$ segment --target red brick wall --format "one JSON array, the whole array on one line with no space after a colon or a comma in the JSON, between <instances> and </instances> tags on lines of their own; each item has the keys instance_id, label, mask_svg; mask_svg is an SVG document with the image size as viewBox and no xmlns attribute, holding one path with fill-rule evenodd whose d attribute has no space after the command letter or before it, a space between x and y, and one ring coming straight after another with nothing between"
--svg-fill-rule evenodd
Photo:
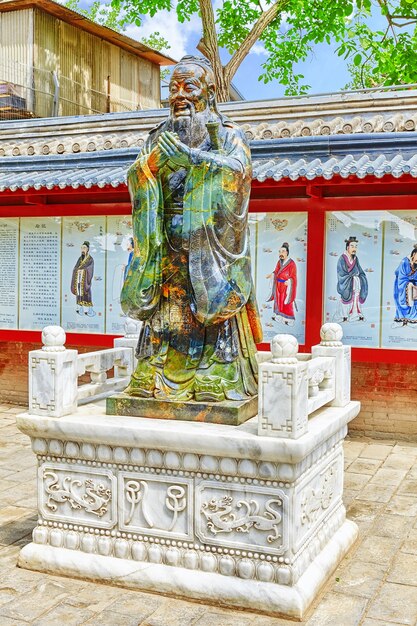
<instances>
[{"instance_id":1,"label":"red brick wall","mask_svg":"<svg viewBox=\"0 0 417 626\"><path fill-rule=\"evenodd\" d=\"M10 403L28 406L28 355L29 351L42 348L42 344L0 342L0 403ZM102 349L100 347L70 346L66 346L77 349L81 353Z\"/></svg>"},{"instance_id":2,"label":"red brick wall","mask_svg":"<svg viewBox=\"0 0 417 626\"><path fill-rule=\"evenodd\" d=\"M42 346L35 344L19 343L7 342L0 342L0 403L13 403L27 405L28 381L28 351L36 349Z\"/></svg>"},{"instance_id":3,"label":"red brick wall","mask_svg":"<svg viewBox=\"0 0 417 626\"><path fill-rule=\"evenodd\" d=\"M417 365L375 363L354 363L352 367L352 399L361 401L361 412L350 425L351 434L362 434L372 437L417 440ZM0 347L0 402L6 402L27 405L28 381L28 351L41 348L40 344L1 342ZM91 351L98 348L75 346L81 352Z\"/></svg>"},{"instance_id":4,"label":"red brick wall","mask_svg":"<svg viewBox=\"0 0 417 626\"><path fill-rule=\"evenodd\" d=\"M357 418L350 423L350 432L372 436L417 440L417 365L377 363L354 363L352 367L352 399L361 400L361 411Z\"/></svg>"}]
</instances>

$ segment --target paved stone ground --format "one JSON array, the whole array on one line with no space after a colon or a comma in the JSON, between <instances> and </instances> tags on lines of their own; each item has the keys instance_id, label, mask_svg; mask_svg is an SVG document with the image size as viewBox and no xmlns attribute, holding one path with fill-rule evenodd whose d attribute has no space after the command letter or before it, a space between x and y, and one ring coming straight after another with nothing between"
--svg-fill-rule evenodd
<instances>
[{"instance_id":1,"label":"paved stone ground","mask_svg":"<svg viewBox=\"0 0 417 626\"><path fill-rule=\"evenodd\" d=\"M415 626L417 622L417 444L399 444L395 442L350 439L345 442L346 469L345 476L345 503L348 508L348 516L360 526L360 539L333 575L304 622L305 626L387 626L398 624ZM36 521L35 472L35 458L31 451L28 438L19 433L15 425L15 416L22 408L0 404L0 626L74 626L79 625L104 626L290 626L293 622L249 612L243 612L172 599L158 595L120 589L18 569L16 563L19 549L29 541Z\"/></svg>"}]
</instances>

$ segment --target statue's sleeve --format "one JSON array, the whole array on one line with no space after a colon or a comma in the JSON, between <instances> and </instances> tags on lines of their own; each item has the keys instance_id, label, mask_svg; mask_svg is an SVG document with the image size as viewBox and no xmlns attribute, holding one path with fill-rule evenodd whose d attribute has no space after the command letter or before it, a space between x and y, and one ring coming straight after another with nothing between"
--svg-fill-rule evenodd
<instances>
[{"instance_id":1,"label":"statue's sleeve","mask_svg":"<svg viewBox=\"0 0 417 626\"><path fill-rule=\"evenodd\" d=\"M248 231L248 207L251 179L250 151L242 131L234 126L226 129L222 138L223 149L221 154L217 153L193 150L191 159L192 163L185 183L183 227L183 247L189 250L189 272L192 289L191 298L191 309L201 323L208 324L218 323L233 316L247 304L253 288L251 273Z\"/></svg>"},{"instance_id":2,"label":"statue's sleeve","mask_svg":"<svg viewBox=\"0 0 417 626\"><path fill-rule=\"evenodd\" d=\"M151 147L151 139L148 139L146 146L129 170L127 177L132 206L134 244L134 253L123 286L121 294L121 305L124 312L134 319L146 320L152 314L159 301L161 285L161 267L162 223L163 218L162 195L159 181L152 173L148 165L148 157Z\"/></svg>"}]
</instances>

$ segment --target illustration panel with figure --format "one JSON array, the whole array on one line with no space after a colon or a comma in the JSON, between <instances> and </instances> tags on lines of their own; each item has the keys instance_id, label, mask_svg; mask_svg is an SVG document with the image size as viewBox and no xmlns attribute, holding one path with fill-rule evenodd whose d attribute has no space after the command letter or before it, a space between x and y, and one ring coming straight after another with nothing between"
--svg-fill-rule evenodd
<instances>
[{"instance_id":1,"label":"illustration panel with figure","mask_svg":"<svg viewBox=\"0 0 417 626\"><path fill-rule=\"evenodd\" d=\"M343 342L360 347L379 347L381 285L382 235L383 213L366 211L363 212L335 212L327 214L326 233L324 311L324 322L336 322L342 325L344 332Z\"/></svg>"},{"instance_id":2,"label":"illustration panel with figure","mask_svg":"<svg viewBox=\"0 0 417 626\"><path fill-rule=\"evenodd\" d=\"M127 318L123 312L120 303L120 297L123 284L128 272L133 259L134 249L134 240L132 234L132 216L117 216L107 216L106 257L106 332L112 334L124 333L124 325Z\"/></svg>"},{"instance_id":3,"label":"illustration panel with figure","mask_svg":"<svg viewBox=\"0 0 417 626\"><path fill-rule=\"evenodd\" d=\"M105 217L75 217L63 218L62 253L62 326L66 331L103 333L105 328L104 302L105 298Z\"/></svg>"},{"instance_id":4,"label":"illustration panel with figure","mask_svg":"<svg viewBox=\"0 0 417 626\"><path fill-rule=\"evenodd\" d=\"M256 289L264 335L264 341L269 341L278 333L283 333L287 332L293 334L301 345L305 343L306 283L307 236L307 213L272 213L258 214L256 224Z\"/></svg>"},{"instance_id":5,"label":"illustration panel with figure","mask_svg":"<svg viewBox=\"0 0 417 626\"><path fill-rule=\"evenodd\" d=\"M397 212L386 212L385 226L385 244L382 317L382 346L388 348L413 349L417 348L417 214L409 211L399 211Z\"/></svg>"}]
</instances>

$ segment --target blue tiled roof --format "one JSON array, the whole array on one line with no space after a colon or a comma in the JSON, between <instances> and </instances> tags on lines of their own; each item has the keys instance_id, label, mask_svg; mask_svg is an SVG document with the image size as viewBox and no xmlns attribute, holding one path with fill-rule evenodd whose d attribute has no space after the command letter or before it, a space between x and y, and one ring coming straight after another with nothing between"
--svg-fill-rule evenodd
<instances>
[{"instance_id":1,"label":"blue tiled roof","mask_svg":"<svg viewBox=\"0 0 417 626\"><path fill-rule=\"evenodd\" d=\"M11 190L11 191L35 189L71 188L76 189L80 187L89 188L93 186L104 187L108 186L117 187L126 183L126 171L138 154L138 148L125 149L93 153L84 153L80 155L22 157L4 158L0 159L0 191Z\"/></svg>"},{"instance_id":2,"label":"blue tiled roof","mask_svg":"<svg viewBox=\"0 0 417 626\"><path fill-rule=\"evenodd\" d=\"M283 179L295 180L302 178L313 180L319 177L329 180L336 176L346 178L352 175L360 179L370 176L381 178L389 174L398 178L408 173L417 179L417 133L412 133L400 133L346 136L342 135L323 137L308 137L292 138L285 140L253 141L251 145L253 160L254 179L263 182L268 179L279 181Z\"/></svg>"},{"instance_id":3,"label":"blue tiled roof","mask_svg":"<svg viewBox=\"0 0 417 626\"><path fill-rule=\"evenodd\" d=\"M254 178L262 183L268 178L278 181L286 178L296 180L303 177L310 181L320 177L329 180L336 175L346 178L353 175L360 179L370 175L380 178L388 174L398 178L405 174L410 174L417 179L417 154L405 159L400 153L394 156L382 154L371 156L365 155L361 156L349 154L343 157L315 158L310 160L306 159L272 159L268 161L257 160L253 161Z\"/></svg>"},{"instance_id":4,"label":"blue tiled roof","mask_svg":"<svg viewBox=\"0 0 417 626\"><path fill-rule=\"evenodd\" d=\"M26 191L30 189L40 190L41 188L52 189L58 187L62 189L69 187L76 189L80 187L89 188L94 186L103 187L109 186L116 187L126 183L126 168L116 167L109 167L104 170L101 168L69 169L33 172L20 171L0 172L0 191L8 190L13 191L21 190Z\"/></svg>"},{"instance_id":5,"label":"blue tiled roof","mask_svg":"<svg viewBox=\"0 0 417 626\"><path fill-rule=\"evenodd\" d=\"M346 178L351 175L361 179L371 175L380 178L389 175L399 178L407 173L417 179L417 132L347 136L307 137L273 140L253 141L251 145L253 161L253 178L261 182L271 179L277 181L285 179L294 180L302 178L310 180L320 177L329 180L336 176ZM0 191L8 190L51 189L55 187L64 188L119 186L126 183L126 171L137 155L137 148L125 148L116 150L75 155L23 157L0 157Z\"/></svg>"}]
</instances>

